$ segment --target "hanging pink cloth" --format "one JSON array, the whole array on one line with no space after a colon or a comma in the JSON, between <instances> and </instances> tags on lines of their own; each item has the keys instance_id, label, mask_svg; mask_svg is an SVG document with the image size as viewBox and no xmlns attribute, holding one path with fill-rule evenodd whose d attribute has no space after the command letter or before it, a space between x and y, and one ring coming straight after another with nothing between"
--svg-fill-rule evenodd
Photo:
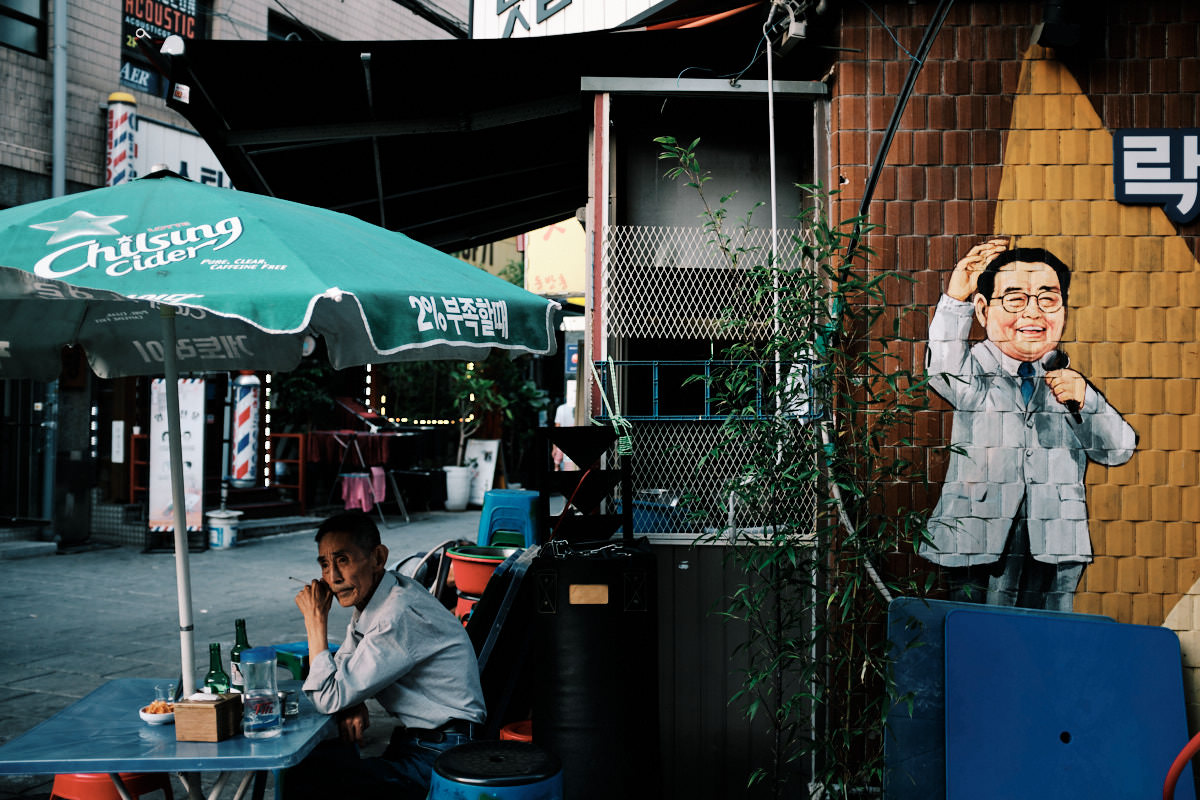
<instances>
[{"instance_id":1,"label":"hanging pink cloth","mask_svg":"<svg viewBox=\"0 0 1200 800\"><path fill-rule=\"evenodd\" d=\"M375 466L370 468L371 478L371 488L376 502L381 503L386 499L386 471L381 467Z\"/></svg>"},{"instance_id":2,"label":"hanging pink cloth","mask_svg":"<svg viewBox=\"0 0 1200 800\"><path fill-rule=\"evenodd\" d=\"M344 473L340 476L342 481L342 496L346 510L359 509L365 512L369 512L374 508L375 502L383 502L386 494L386 471L380 467L370 467L370 473Z\"/></svg>"},{"instance_id":3,"label":"hanging pink cloth","mask_svg":"<svg viewBox=\"0 0 1200 800\"><path fill-rule=\"evenodd\" d=\"M359 509L368 513L373 507L370 494L370 476L365 473L344 473L340 476L342 481L342 496L346 510Z\"/></svg>"}]
</instances>

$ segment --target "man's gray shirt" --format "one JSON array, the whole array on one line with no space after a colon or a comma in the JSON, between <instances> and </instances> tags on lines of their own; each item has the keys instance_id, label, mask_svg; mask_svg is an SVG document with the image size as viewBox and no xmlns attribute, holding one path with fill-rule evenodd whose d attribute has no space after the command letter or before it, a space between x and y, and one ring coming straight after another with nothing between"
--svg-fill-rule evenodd
<instances>
[{"instance_id":1,"label":"man's gray shirt","mask_svg":"<svg viewBox=\"0 0 1200 800\"><path fill-rule=\"evenodd\" d=\"M421 585L409 578L387 571L363 611L355 610L343 641L334 656L327 650L310 656L310 671L303 688L319 712L331 714L373 697L408 728L434 728L454 718L479 723L485 719L485 708L475 653L462 624Z\"/></svg>"}]
</instances>

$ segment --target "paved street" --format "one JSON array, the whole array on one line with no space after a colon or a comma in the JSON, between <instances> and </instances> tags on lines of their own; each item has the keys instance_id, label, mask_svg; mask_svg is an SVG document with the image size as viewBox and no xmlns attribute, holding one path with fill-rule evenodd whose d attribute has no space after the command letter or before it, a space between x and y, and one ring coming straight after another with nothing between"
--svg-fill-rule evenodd
<instances>
[{"instance_id":1,"label":"paved street","mask_svg":"<svg viewBox=\"0 0 1200 800\"><path fill-rule=\"evenodd\" d=\"M168 677L178 674L180 661L174 556L169 553L144 553L133 547L103 547L71 554L0 561L0 742L8 741L110 679L118 677ZM246 618L249 643L259 645L305 639L303 623L292 599L300 586L288 577L312 578L318 575L313 530L250 539L233 550L213 550L191 554L197 684L208 666L208 642L220 642L225 660L234 641L234 618ZM480 511L415 513L411 525L393 520L382 536L391 553L389 564L451 538L475 540ZM52 776L0 776L0 800L49 797ZM391 728L375 705L366 753L381 751ZM330 623L331 638L340 640L350 613L335 604ZM177 796L182 796L182 785L176 780Z\"/></svg>"}]
</instances>

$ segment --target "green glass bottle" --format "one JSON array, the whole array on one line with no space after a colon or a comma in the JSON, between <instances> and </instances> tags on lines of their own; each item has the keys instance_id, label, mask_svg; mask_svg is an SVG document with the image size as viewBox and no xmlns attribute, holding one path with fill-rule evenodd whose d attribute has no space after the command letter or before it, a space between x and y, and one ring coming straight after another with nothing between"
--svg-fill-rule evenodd
<instances>
[{"instance_id":1,"label":"green glass bottle","mask_svg":"<svg viewBox=\"0 0 1200 800\"><path fill-rule=\"evenodd\" d=\"M227 693L230 688L230 678L223 668L219 643L210 643L210 666L204 680L204 688L207 693Z\"/></svg>"},{"instance_id":2,"label":"green glass bottle","mask_svg":"<svg viewBox=\"0 0 1200 800\"><path fill-rule=\"evenodd\" d=\"M244 689L244 680L240 664L242 651L250 648L247 637L244 619L235 619L236 642L230 652L231 667L230 671L231 675L230 687L231 691L241 693Z\"/></svg>"}]
</instances>

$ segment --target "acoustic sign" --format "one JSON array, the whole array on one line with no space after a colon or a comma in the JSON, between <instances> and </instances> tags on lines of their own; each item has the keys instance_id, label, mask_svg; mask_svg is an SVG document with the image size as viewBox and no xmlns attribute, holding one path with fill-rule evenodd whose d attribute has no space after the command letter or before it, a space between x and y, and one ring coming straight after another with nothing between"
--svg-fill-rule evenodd
<instances>
[{"instance_id":1,"label":"acoustic sign","mask_svg":"<svg viewBox=\"0 0 1200 800\"><path fill-rule=\"evenodd\" d=\"M210 0L125 0L122 5L120 86L165 98L169 89L169 82L153 64L146 51L150 49L156 53L164 40L171 35L178 35L185 39L207 38L208 19L210 12Z\"/></svg>"},{"instance_id":2,"label":"acoustic sign","mask_svg":"<svg viewBox=\"0 0 1200 800\"><path fill-rule=\"evenodd\" d=\"M1184 129L1120 129L1115 132L1113 140L1113 167L1115 199L1124 204L1161 204L1168 218L1177 223L1188 223L1195 219L1200 211L1200 128Z\"/></svg>"}]
</instances>

